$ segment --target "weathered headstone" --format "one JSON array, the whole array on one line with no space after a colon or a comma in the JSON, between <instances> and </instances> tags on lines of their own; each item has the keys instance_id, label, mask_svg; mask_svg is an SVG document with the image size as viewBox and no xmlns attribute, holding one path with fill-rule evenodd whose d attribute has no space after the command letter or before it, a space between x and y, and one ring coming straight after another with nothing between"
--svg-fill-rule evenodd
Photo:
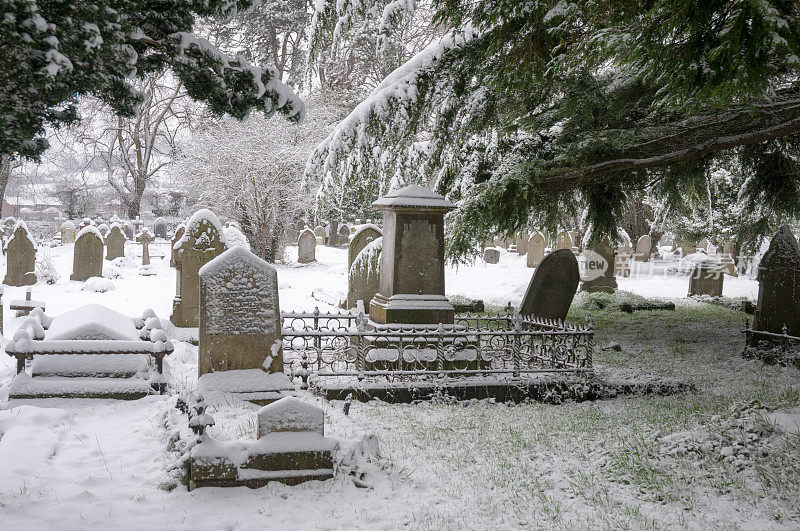
<instances>
[{"instance_id":1,"label":"weathered headstone","mask_svg":"<svg viewBox=\"0 0 800 531\"><path fill-rule=\"evenodd\" d=\"M32 285L36 283L37 279L35 272L36 257L37 247L29 233L26 223L20 220L15 225L11 237L5 246L5 250L7 257L7 270L3 283L12 286L21 286Z\"/></svg>"},{"instance_id":2,"label":"weathered headstone","mask_svg":"<svg viewBox=\"0 0 800 531\"><path fill-rule=\"evenodd\" d=\"M172 237L170 247L170 267L176 267L176 262L177 250L175 246L181 239L185 231L185 224L181 223L176 229L175 233Z\"/></svg>"},{"instance_id":3,"label":"weathered headstone","mask_svg":"<svg viewBox=\"0 0 800 531\"><path fill-rule=\"evenodd\" d=\"M154 234L156 238L167 239L167 224L165 219L161 217L157 217L154 222Z\"/></svg>"},{"instance_id":4,"label":"weathered headstone","mask_svg":"<svg viewBox=\"0 0 800 531\"><path fill-rule=\"evenodd\" d=\"M108 235L109 229L108 225L104 224L106 223L102 223L97 226L98 230L103 237L104 238Z\"/></svg>"},{"instance_id":5,"label":"weathered headstone","mask_svg":"<svg viewBox=\"0 0 800 531\"><path fill-rule=\"evenodd\" d=\"M337 241L337 246L341 246L348 245L349 241L349 237L351 232L349 228L345 225L341 225L339 229Z\"/></svg>"},{"instance_id":6,"label":"weathered headstone","mask_svg":"<svg viewBox=\"0 0 800 531\"><path fill-rule=\"evenodd\" d=\"M540 263L536 269L527 289L521 305L520 311L521 315L531 315L539 318L564 320L578 287L580 276L577 259L570 249L561 249L548 254Z\"/></svg>"},{"instance_id":7,"label":"weathered headstone","mask_svg":"<svg viewBox=\"0 0 800 531\"><path fill-rule=\"evenodd\" d=\"M684 257L697 252L697 247L694 245L686 241L682 241L679 246L681 252L681 256Z\"/></svg>"},{"instance_id":8,"label":"weathered headstone","mask_svg":"<svg viewBox=\"0 0 800 531\"><path fill-rule=\"evenodd\" d=\"M614 250L605 242L600 242L585 252L586 262L586 277L581 286L581 291L592 292L614 292L618 287L612 266L615 262Z\"/></svg>"},{"instance_id":9,"label":"weathered headstone","mask_svg":"<svg viewBox=\"0 0 800 531\"><path fill-rule=\"evenodd\" d=\"M200 311L198 375L218 371L259 369L272 373L283 373L281 325L278 292L277 272L275 268L243 247L233 247L207 263L199 270L200 290Z\"/></svg>"},{"instance_id":10,"label":"weathered headstone","mask_svg":"<svg viewBox=\"0 0 800 531\"><path fill-rule=\"evenodd\" d=\"M517 253L521 256L525 256L528 252L528 238L527 231L519 233L517 233L515 242Z\"/></svg>"},{"instance_id":11,"label":"weathered headstone","mask_svg":"<svg viewBox=\"0 0 800 531\"><path fill-rule=\"evenodd\" d=\"M759 292L757 306L753 321L753 330L782 334L784 325L789 336L800 336L800 252L797 241L788 226L784 225L773 238L767 251L762 258L758 268ZM758 336L753 336L751 346L755 346Z\"/></svg>"},{"instance_id":12,"label":"weathered headstone","mask_svg":"<svg viewBox=\"0 0 800 531\"><path fill-rule=\"evenodd\" d=\"M136 236L136 241L142 245L142 266L150 265L149 244L153 242L155 238L150 233L148 227L143 227L141 232Z\"/></svg>"},{"instance_id":13,"label":"weathered headstone","mask_svg":"<svg viewBox=\"0 0 800 531\"><path fill-rule=\"evenodd\" d=\"M703 249L704 251L708 251L709 243L709 242L707 238L703 238L697 243L696 248L699 249Z\"/></svg>"},{"instance_id":14,"label":"weathered headstone","mask_svg":"<svg viewBox=\"0 0 800 531\"><path fill-rule=\"evenodd\" d=\"M618 245L614 263L614 274L624 277L629 277L631 272L631 260L633 253L633 249L631 241L627 233L623 233L622 242Z\"/></svg>"},{"instance_id":15,"label":"weathered headstone","mask_svg":"<svg viewBox=\"0 0 800 531\"><path fill-rule=\"evenodd\" d=\"M313 232L309 229L304 229L300 234L298 238L298 263L308 263L316 261L315 255L317 242L318 241Z\"/></svg>"},{"instance_id":16,"label":"weathered headstone","mask_svg":"<svg viewBox=\"0 0 800 531\"><path fill-rule=\"evenodd\" d=\"M369 243L381 237L383 232L375 225L361 225L353 237L349 244L348 251L348 270L351 268L356 258ZM365 301L367 304L369 301Z\"/></svg>"},{"instance_id":17,"label":"weathered headstone","mask_svg":"<svg viewBox=\"0 0 800 531\"><path fill-rule=\"evenodd\" d=\"M68 220L63 223L60 228L61 238L61 244L69 244L75 242L76 234L76 228L73 222Z\"/></svg>"},{"instance_id":18,"label":"weathered headstone","mask_svg":"<svg viewBox=\"0 0 800 531\"><path fill-rule=\"evenodd\" d=\"M556 250L567 249L571 250L573 247L572 235L566 231L562 231L557 235Z\"/></svg>"},{"instance_id":19,"label":"weathered headstone","mask_svg":"<svg viewBox=\"0 0 800 531\"><path fill-rule=\"evenodd\" d=\"M316 244L320 245L324 245L327 234L326 229L319 224L314 230Z\"/></svg>"},{"instance_id":20,"label":"weathered headstone","mask_svg":"<svg viewBox=\"0 0 800 531\"><path fill-rule=\"evenodd\" d=\"M207 209L202 209L193 214L187 223L182 237L176 244L177 248L176 263L176 296L173 302L173 312L170 320L177 326L188 327L198 326L199 318L199 270L202 266L226 251L226 244L219 219L214 213Z\"/></svg>"},{"instance_id":21,"label":"weathered headstone","mask_svg":"<svg viewBox=\"0 0 800 531\"><path fill-rule=\"evenodd\" d=\"M652 241L649 235L645 234L646 235L641 236L637 242L634 257L635 261L647 262L649 260L652 248Z\"/></svg>"},{"instance_id":22,"label":"weathered headstone","mask_svg":"<svg viewBox=\"0 0 800 531\"><path fill-rule=\"evenodd\" d=\"M399 323L422 324L453 324L454 308L445 295L444 252L444 214L456 207L440 195L417 185L409 185L375 201L372 206L384 212L383 231L383 248L381 258L380 289L370 303L370 319L379 324Z\"/></svg>"},{"instance_id":23,"label":"weathered headstone","mask_svg":"<svg viewBox=\"0 0 800 531\"><path fill-rule=\"evenodd\" d=\"M102 277L104 239L96 227L92 225L88 225L79 231L75 243L73 258L73 272L69 280L84 281L91 277Z\"/></svg>"},{"instance_id":24,"label":"weathered headstone","mask_svg":"<svg viewBox=\"0 0 800 531\"><path fill-rule=\"evenodd\" d=\"M132 224L129 222L124 222L122 225L124 234L128 240L133 240L135 237L135 233L134 233Z\"/></svg>"},{"instance_id":25,"label":"weathered headstone","mask_svg":"<svg viewBox=\"0 0 800 531\"><path fill-rule=\"evenodd\" d=\"M483 257L485 262L488 264L495 264L499 263L500 255L500 250L494 247L486 247L484 251Z\"/></svg>"},{"instance_id":26,"label":"weathered headstone","mask_svg":"<svg viewBox=\"0 0 800 531\"><path fill-rule=\"evenodd\" d=\"M363 301L364 306L368 305L379 289L382 243L382 238L379 236L364 246L348 269L348 283L347 308L356 308L359 300Z\"/></svg>"},{"instance_id":27,"label":"weathered headstone","mask_svg":"<svg viewBox=\"0 0 800 531\"><path fill-rule=\"evenodd\" d=\"M17 221L12 215L4 220L2 225L5 238L7 241L13 233L15 225L16 225Z\"/></svg>"},{"instance_id":28,"label":"weathered headstone","mask_svg":"<svg viewBox=\"0 0 800 531\"><path fill-rule=\"evenodd\" d=\"M527 267L533 268L537 267L544 257L545 247L546 242L543 234L537 231L529 239L528 245L527 262L526 260Z\"/></svg>"},{"instance_id":29,"label":"weathered headstone","mask_svg":"<svg viewBox=\"0 0 800 531\"><path fill-rule=\"evenodd\" d=\"M721 265L715 260L708 259L698 262L695 266L690 275L688 295L707 295L713 297L722 297L724 277Z\"/></svg>"},{"instance_id":30,"label":"weathered headstone","mask_svg":"<svg viewBox=\"0 0 800 531\"><path fill-rule=\"evenodd\" d=\"M330 220L329 223L329 229L325 243L327 246L334 247L337 245L338 234L339 228L339 224L338 220Z\"/></svg>"},{"instance_id":31,"label":"weathered headstone","mask_svg":"<svg viewBox=\"0 0 800 531\"><path fill-rule=\"evenodd\" d=\"M250 250L250 245L246 237L236 225L230 225L223 230L228 248L237 247L243 247L248 250Z\"/></svg>"},{"instance_id":32,"label":"weathered headstone","mask_svg":"<svg viewBox=\"0 0 800 531\"><path fill-rule=\"evenodd\" d=\"M117 258L125 256L125 245L126 239L121 227L117 224L113 224L105 238L106 248L107 248L106 255L106 260L113 260Z\"/></svg>"}]
</instances>

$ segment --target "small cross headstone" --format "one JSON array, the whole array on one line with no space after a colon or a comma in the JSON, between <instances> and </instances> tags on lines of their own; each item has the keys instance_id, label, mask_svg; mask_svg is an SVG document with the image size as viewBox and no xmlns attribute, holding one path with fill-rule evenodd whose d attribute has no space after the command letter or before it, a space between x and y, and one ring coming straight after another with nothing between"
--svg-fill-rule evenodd
<instances>
[{"instance_id":1,"label":"small cross headstone","mask_svg":"<svg viewBox=\"0 0 800 531\"><path fill-rule=\"evenodd\" d=\"M149 244L153 242L155 238L150 233L148 227L143 227L142 231L136 236L136 241L142 245L142 265L145 266L150 264Z\"/></svg>"}]
</instances>

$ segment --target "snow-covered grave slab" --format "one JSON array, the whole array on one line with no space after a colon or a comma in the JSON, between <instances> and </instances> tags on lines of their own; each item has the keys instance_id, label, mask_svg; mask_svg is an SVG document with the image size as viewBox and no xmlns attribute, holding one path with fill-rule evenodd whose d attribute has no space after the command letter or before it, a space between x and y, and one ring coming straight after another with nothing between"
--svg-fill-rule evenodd
<instances>
[{"instance_id":1,"label":"snow-covered grave slab","mask_svg":"<svg viewBox=\"0 0 800 531\"><path fill-rule=\"evenodd\" d=\"M56 317L47 316L39 307L22 321L5 349L7 354L17 359L17 375L10 385L9 398L30 398L63 397L136 399L156 391L164 392L163 357L173 352L173 345L168 339L160 321L150 309L140 318L130 318L101 305L89 304ZM26 360L32 360L29 375L26 371Z\"/></svg>"},{"instance_id":2,"label":"snow-covered grave slab","mask_svg":"<svg viewBox=\"0 0 800 531\"><path fill-rule=\"evenodd\" d=\"M295 390L295 386L285 373L268 373L260 369L219 371L204 374L198 378L198 389L208 400L217 401L217 394L232 395L236 399L251 402L258 405L265 405L276 401L290 394Z\"/></svg>"},{"instance_id":3,"label":"snow-covered grave slab","mask_svg":"<svg viewBox=\"0 0 800 531\"><path fill-rule=\"evenodd\" d=\"M290 485L312 480L325 480L334 477L334 455L339 445L337 440L324 436L324 411L318 406L296 397L287 397L263 407L258 412L257 440L218 441L201 432L198 442L190 451L189 466L189 490L204 486L247 486L255 489L275 480ZM202 422L195 421L189 425L208 427L214 423L213 418L202 409Z\"/></svg>"}]
</instances>

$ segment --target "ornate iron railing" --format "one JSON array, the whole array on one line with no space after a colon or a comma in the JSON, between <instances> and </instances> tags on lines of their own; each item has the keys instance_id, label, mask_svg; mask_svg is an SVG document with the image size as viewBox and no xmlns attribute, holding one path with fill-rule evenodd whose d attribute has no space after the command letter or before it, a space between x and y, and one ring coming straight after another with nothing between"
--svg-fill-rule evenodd
<instances>
[{"instance_id":1,"label":"ornate iron railing","mask_svg":"<svg viewBox=\"0 0 800 531\"><path fill-rule=\"evenodd\" d=\"M594 330L591 317L583 324L521 316L511 308L500 314L463 314L458 316L454 325L371 326L364 315L345 312L323 314L317 309L310 313L282 313L285 371L292 377L301 376L305 382L309 376L404 377L437 375L512 374L555 372L591 372Z\"/></svg>"}]
</instances>

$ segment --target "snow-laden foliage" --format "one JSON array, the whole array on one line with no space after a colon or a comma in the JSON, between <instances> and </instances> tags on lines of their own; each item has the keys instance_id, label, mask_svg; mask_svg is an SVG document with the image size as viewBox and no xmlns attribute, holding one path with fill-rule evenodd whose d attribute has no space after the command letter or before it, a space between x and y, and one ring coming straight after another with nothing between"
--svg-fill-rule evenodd
<instances>
[{"instance_id":1,"label":"snow-laden foliage","mask_svg":"<svg viewBox=\"0 0 800 531\"><path fill-rule=\"evenodd\" d=\"M309 161L306 178L320 184L320 203L349 205L352 196L374 197L393 184L427 183L459 205L449 217L450 255L465 255L487 235L531 226L562 227L583 215L598 236L614 234L632 193L645 189L675 204L684 189L717 158L735 156L738 164L753 177L746 193L792 215L800 212L800 189L794 181L800 165L800 99L800 13L792 0L711 2L601 3L589 1L542 0L483 2L433 0L434 20L451 32L392 74L340 124ZM387 33L398 3L381 0L320 0L316 5L316 25L335 33L371 17L383 17Z\"/></svg>"},{"instance_id":2,"label":"snow-laden foliage","mask_svg":"<svg viewBox=\"0 0 800 531\"><path fill-rule=\"evenodd\" d=\"M48 145L42 136L47 126L69 124L78 118L75 96L94 95L123 116L132 116L143 99L130 82L132 78L170 68L183 84L189 96L207 103L212 112L243 118L254 108L268 114L279 111L296 120L303 116L303 103L281 80L274 67L260 67L249 63L241 56L234 57L222 53L207 40L191 34L196 17L231 17L254 6L251 0L197 0L164 2L151 0L96 0L84 2L43 2L35 0L1 0L0 5L0 82L0 155L17 155L36 158Z\"/></svg>"}]
</instances>

